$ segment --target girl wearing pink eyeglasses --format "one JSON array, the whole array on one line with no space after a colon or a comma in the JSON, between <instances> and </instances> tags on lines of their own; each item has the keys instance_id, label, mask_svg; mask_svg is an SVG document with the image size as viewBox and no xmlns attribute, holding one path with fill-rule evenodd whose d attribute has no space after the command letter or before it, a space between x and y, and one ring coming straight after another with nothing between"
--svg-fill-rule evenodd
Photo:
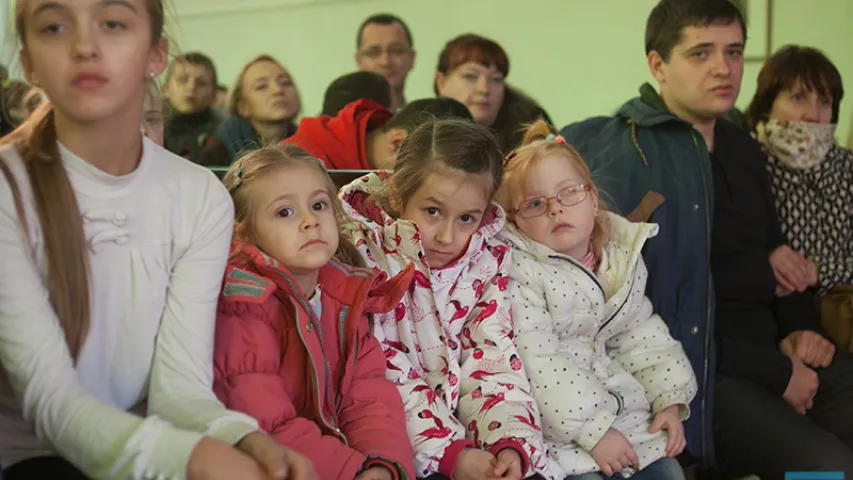
<instances>
[{"instance_id":1,"label":"girl wearing pink eyeglasses","mask_svg":"<svg viewBox=\"0 0 853 480\"><path fill-rule=\"evenodd\" d=\"M680 343L674 340L644 294L647 272L640 253L645 241L657 233L657 225L631 222L605 210L586 164L577 152L543 120L529 127L521 147L506 159L504 181L496 197L511 221L499 237L513 248L509 290L512 301L515 341L539 408L547 447L569 478L585 479L617 478L682 480L684 475L674 457L686 447L682 423L689 415L688 405L697 392L696 379Z\"/></svg>"}]
</instances>

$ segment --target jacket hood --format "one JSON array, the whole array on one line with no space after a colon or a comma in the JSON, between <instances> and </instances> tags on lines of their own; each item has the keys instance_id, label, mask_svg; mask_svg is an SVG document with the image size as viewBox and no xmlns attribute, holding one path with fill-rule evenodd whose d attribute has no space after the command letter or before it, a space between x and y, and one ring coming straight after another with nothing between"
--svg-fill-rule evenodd
<instances>
[{"instance_id":1,"label":"jacket hood","mask_svg":"<svg viewBox=\"0 0 853 480\"><path fill-rule=\"evenodd\" d=\"M385 171L376 171L362 177L343 188L340 196L345 213L360 225L361 229L366 232L377 245L384 245L388 250L398 251L405 256L412 258L425 258L420 241L420 233L418 227L412 222L391 217L384 209L369 197L380 191L389 180L392 173ZM491 203L479 229L472 237L466 251L455 264L461 260L469 258L483 250L485 244L497 236L505 224L505 214L502 208L495 203Z\"/></svg>"}]
</instances>

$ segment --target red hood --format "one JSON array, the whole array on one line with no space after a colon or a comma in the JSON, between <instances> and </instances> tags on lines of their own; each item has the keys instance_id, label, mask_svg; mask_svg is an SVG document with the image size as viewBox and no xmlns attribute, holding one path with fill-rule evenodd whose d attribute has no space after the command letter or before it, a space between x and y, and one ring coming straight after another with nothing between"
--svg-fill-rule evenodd
<instances>
[{"instance_id":1,"label":"red hood","mask_svg":"<svg viewBox=\"0 0 853 480\"><path fill-rule=\"evenodd\" d=\"M328 169L347 169L360 170L373 168L368 161L365 148L367 132L383 125L393 116L392 112L373 100L363 99L349 104L334 117L326 116L303 118L295 135L283 141L283 143L295 145L324 161Z\"/></svg>"}]
</instances>

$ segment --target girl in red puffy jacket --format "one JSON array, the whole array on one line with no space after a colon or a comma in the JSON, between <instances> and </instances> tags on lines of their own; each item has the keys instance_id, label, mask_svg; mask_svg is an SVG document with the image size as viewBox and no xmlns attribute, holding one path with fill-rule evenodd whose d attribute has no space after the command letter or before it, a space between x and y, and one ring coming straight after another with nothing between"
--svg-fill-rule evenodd
<instances>
[{"instance_id":1,"label":"girl in red puffy jacket","mask_svg":"<svg viewBox=\"0 0 853 480\"><path fill-rule=\"evenodd\" d=\"M411 278L411 268L389 280L382 272L350 266L360 258L353 246L340 236L338 225L340 214L335 188L320 162L295 146L276 145L256 150L236 162L223 179L235 203L235 237L218 309L214 355L215 393L226 406L257 418L264 429L279 442L311 458L320 479L392 480L414 478L413 453L406 431L402 401L396 387L385 376L385 354L374 336L367 313L386 313L398 303Z\"/></svg>"}]
</instances>

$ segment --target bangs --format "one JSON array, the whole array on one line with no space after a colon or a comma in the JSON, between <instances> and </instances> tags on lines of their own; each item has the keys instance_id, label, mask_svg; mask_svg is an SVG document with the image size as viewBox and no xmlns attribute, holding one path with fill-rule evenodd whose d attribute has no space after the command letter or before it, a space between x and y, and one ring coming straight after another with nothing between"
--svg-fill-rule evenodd
<instances>
[{"instance_id":1,"label":"bangs","mask_svg":"<svg viewBox=\"0 0 853 480\"><path fill-rule=\"evenodd\" d=\"M821 97L834 101L839 101L843 95L843 90L840 75L833 65L827 61L817 58L799 57L801 58L793 58L791 63L782 66L779 76L779 84L782 90L791 90L800 85L809 92L817 92Z\"/></svg>"},{"instance_id":2,"label":"bangs","mask_svg":"<svg viewBox=\"0 0 853 480\"><path fill-rule=\"evenodd\" d=\"M439 69L442 73L447 73L466 63L472 62L488 68L494 66L504 77L508 76L510 66L508 56L501 46L489 39L475 35L468 34L458 37L447 44L444 54L440 60Z\"/></svg>"},{"instance_id":3,"label":"bangs","mask_svg":"<svg viewBox=\"0 0 853 480\"><path fill-rule=\"evenodd\" d=\"M775 99L784 91L789 91L801 86L808 92L816 92L823 98L832 101L832 123L837 123L839 110L844 91L840 73L833 63L820 51L811 47L785 46L766 61L759 74L756 93L747 111L747 118L750 130L754 130L758 124L767 121Z\"/></svg>"}]
</instances>

